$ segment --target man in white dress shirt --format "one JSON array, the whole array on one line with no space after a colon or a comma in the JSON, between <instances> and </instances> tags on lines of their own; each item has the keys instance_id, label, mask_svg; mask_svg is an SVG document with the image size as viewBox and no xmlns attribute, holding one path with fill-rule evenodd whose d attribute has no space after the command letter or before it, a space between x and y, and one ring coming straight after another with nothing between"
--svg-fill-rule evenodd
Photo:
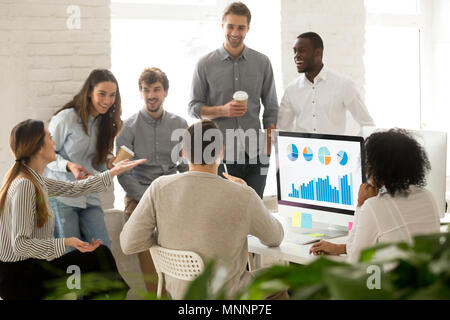
<instances>
[{"instance_id":1,"label":"man in white dress shirt","mask_svg":"<svg viewBox=\"0 0 450 320\"><path fill-rule=\"evenodd\" d=\"M367 109L360 94L352 80L326 68L322 61L324 47L322 39L317 33L307 32L298 36L294 46L294 60L300 76L290 83L286 89L280 105L277 125L280 130L314 133L331 134L346 134L346 114L348 110L361 127L366 126L375 126L374 122Z\"/></svg>"}]
</instances>

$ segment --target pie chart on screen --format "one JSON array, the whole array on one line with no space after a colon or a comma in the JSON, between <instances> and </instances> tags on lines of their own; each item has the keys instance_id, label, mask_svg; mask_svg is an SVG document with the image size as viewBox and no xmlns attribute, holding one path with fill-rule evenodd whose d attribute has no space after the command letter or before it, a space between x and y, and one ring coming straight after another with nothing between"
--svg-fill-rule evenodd
<instances>
[{"instance_id":1,"label":"pie chart on screen","mask_svg":"<svg viewBox=\"0 0 450 320\"><path fill-rule=\"evenodd\" d=\"M337 155L339 164L343 166L345 166L348 162L348 156L346 152L344 151L339 151Z\"/></svg>"},{"instance_id":2,"label":"pie chart on screen","mask_svg":"<svg viewBox=\"0 0 450 320\"><path fill-rule=\"evenodd\" d=\"M318 156L319 160L322 164L326 165L326 166L330 164L331 160L331 155L329 149L326 147L321 147L318 151Z\"/></svg>"},{"instance_id":3,"label":"pie chart on screen","mask_svg":"<svg viewBox=\"0 0 450 320\"><path fill-rule=\"evenodd\" d=\"M312 148L306 147L303 150L303 156L305 160L309 162L310 161L313 159L313 153L311 149Z\"/></svg>"},{"instance_id":4,"label":"pie chart on screen","mask_svg":"<svg viewBox=\"0 0 450 320\"><path fill-rule=\"evenodd\" d=\"M294 144L290 144L287 149L287 153L288 159L292 161L296 161L298 158L299 154L298 149Z\"/></svg>"}]
</instances>

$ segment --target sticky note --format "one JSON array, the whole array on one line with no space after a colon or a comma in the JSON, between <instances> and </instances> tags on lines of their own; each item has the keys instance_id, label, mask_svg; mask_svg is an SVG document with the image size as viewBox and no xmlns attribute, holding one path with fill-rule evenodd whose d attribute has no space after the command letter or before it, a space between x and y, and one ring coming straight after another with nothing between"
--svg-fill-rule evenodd
<instances>
[{"instance_id":1,"label":"sticky note","mask_svg":"<svg viewBox=\"0 0 450 320\"><path fill-rule=\"evenodd\" d=\"M293 212L292 217L292 226L295 227L301 227L301 213L299 212Z\"/></svg>"},{"instance_id":2,"label":"sticky note","mask_svg":"<svg viewBox=\"0 0 450 320\"><path fill-rule=\"evenodd\" d=\"M307 228L311 229L312 227L312 216L311 214L303 213L301 215L301 227L303 228Z\"/></svg>"},{"instance_id":3,"label":"sticky note","mask_svg":"<svg viewBox=\"0 0 450 320\"><path fill-rule=\"evenodd\" d=\"M349 222L348 225L348 231L350 231L351 230L353 226L353 222Z\"/></svg>"},{"instance_id":4,"label":"sticky note","mask_svg":"<svg viewBox=\"0 0 450 320\"><path fill-rule=\"evenodd\" d=\"M323 237L324 235L325 234L315 233L310 233L312 234L308 234L308 236L315 237Z\"/></svg>"}]
</instances>

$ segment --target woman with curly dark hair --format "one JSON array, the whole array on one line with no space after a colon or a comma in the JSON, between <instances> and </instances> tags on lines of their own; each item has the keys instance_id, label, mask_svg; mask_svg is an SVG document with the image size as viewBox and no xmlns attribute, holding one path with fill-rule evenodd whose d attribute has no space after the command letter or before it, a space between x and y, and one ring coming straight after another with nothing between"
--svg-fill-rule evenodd
<instances>
[{"instance_id":1,"label":"woman with curly dark hair","mask_svg":"<svg viewBox=\"0 0 450 320\"><path fill-rule=\"evenodd\" d=\"M354 226L350 233L346 244L335 244L325 241L314 244L310 249L310 253L317 254L328 254L337 255L347 253L350 261L357 261L362 250L379 242L388 242L411 241L414 235L439 232L440 221L437 206L433 195L427 190L423 188L426 184L426 175L431 168L426 152L422 147L407 131L400 129L392 129L385 132L375 132L365 140L366 166L368 181L360 186Z\"/></svg>"}]
</instances>

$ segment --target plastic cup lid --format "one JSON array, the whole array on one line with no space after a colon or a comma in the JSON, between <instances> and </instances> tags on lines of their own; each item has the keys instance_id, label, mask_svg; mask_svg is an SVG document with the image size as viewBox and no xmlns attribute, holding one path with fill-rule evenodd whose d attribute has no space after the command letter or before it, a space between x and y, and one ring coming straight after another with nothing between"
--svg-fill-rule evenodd
<instances>
[{"instance_id":1,"label":"plastic cup lid","mask_svg":"<svg viewBox=\"0 0 450 320\"><path fill-rule=\"evenodd\" d=\"M133 156L134 156L134 152L124 145L123 146L122 144L121 149L123 149L127 152Z\"/></svg>"},{"instance_id":2,"label":"plastic cup lid","mask_svg":"<svg viewBox=\"0 0 450 320\"><path fill-rule=\"evenodd\" d=\"M248 94L244 91L238 91L233 94L233 99L240 101L249 99L248 98Z\"/></svg>"}]
</instances>

